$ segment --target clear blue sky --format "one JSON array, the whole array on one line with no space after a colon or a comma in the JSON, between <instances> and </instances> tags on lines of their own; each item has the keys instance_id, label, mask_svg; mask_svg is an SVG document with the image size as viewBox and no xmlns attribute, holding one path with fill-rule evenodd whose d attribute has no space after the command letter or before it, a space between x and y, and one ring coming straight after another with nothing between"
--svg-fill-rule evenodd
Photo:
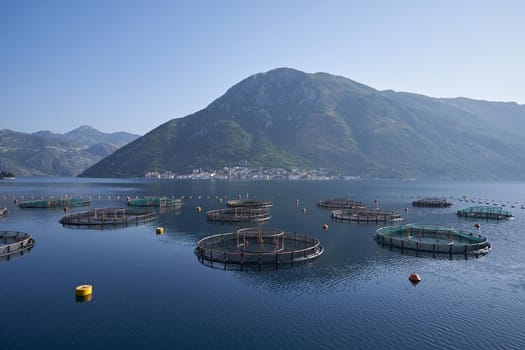
<instances>
[{"instance_id":1,"label":"clear blue sky","mask_svg":"<svg viewBox=\"0 0 525 350\"><path fill-rule=\"evenodd\" d=\"M381 90L389 89L419 93L435 97L465 97L497 101L514 101L525 105L525 1L448 1L401 0L397 1L221 0L148 0L141 1L127 0L0 0L0 128L26 132L45 130L63 133L85 124L106 132L123 131L144 134L170 119L187 115L204 108L234 84L250 75L279 67L291 67L307 72L326 72L347 77Z\"/></svg>"}]
</instances>

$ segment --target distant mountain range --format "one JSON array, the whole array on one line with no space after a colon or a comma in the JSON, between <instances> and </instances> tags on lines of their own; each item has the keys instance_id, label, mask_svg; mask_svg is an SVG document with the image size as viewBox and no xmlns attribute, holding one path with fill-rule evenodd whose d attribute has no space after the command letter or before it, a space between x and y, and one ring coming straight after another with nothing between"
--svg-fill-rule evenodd
<instances>
[{"instance_id":1,"label":"distant mountain range","mask_svg":"<svg viewBox=\"0 0 525 350\"><path fill-rule=\"evenodd\" d=\"M65 134L59 134L48 131L41 131L30 134L8 130L0 130L0 170L12 172L17 176L75 176L121 147L140 136L124 132L110 133L104 133L88 126L82 126Z\"/></svg>"},{"instance_id":2,"label":"distant mountain range","mask_svg":"<svg viewBox=\"0 0 525 350\"><path fill-rule=\"evenodd\" d=\"M369 177L395 178L472 179L525 179L525 106L512 103L479 101L465 98L434 98L411 93L378 90L343 77L322 73L310 74L287 68L280 68L268 72L253 75L235 85L206 108L186 117L171 120L118 150L83 172L80 176L99 177L127 177L142 176L149 171L166 171L185 172L193 168L218 168L245 163L249 167L326 168L339 173Z\"/></svg>"}]
</instances>

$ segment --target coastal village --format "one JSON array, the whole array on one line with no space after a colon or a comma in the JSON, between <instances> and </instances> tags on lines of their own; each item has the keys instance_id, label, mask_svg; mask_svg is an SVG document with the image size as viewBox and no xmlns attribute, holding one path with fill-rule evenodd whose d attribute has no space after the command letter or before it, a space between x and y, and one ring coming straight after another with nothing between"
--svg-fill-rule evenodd
<instances>
[{"instance_id":1,"label":"coastal village","mask_svg":"<svg viewBox=\"0 0 525 350\"><path fill-rule=\"evenodd\" d=\"M320 169L299 169L295 168L290 170L282 168L251 168L238 166L232 167L225 167L219 170L213 170L193 169L192 173L180 174L171 171L161 172L147 172L144 177L147 179L180 179L203 180L249 180L253 181L270 180L360 180L361 176L353 176L337 174L331 170L322 168Z\"/></svg>"}]
</instances>

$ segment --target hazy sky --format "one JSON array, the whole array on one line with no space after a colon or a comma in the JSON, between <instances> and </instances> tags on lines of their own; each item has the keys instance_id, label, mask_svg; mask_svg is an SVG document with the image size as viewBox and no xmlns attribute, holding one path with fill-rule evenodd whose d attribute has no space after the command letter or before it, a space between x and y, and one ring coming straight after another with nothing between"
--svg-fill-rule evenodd
<instances>
[{"instance_id":1,"label":"hazy sky","mask_svg":"<svg viewBox=\"0 0 525 350\"><path fill-rule=\"evenodd\" d=\"M85 124L106 132L123 131L144 134L170 119L187 115L204 108L234 84L250 75L280 67L291 67L307 72L326 72L346 77L379 89L414 92L436 97L463 97L499 101L514 101L525 105L525 1L410 0L389 1L231 0L145 1L119 0L0 0L0 128L26 132L45 130L63 133Z\"/></svg>"}]
</instances>

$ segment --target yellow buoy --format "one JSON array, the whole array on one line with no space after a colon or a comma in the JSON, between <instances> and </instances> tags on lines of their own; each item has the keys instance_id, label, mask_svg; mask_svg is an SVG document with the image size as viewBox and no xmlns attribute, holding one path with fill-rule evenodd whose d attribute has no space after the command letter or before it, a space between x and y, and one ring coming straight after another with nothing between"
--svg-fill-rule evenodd
<instances>
[{"instance_id":1,"label":"yellow buoy","mask_svg":"<svg viewBox=\"0 0 525 350\"><path fill-rule=\"evenodd\" d=\"M201 212L202 210L203 209L199 206L197 206L196 209L197 212Z\"/></svg>"},{"instance_id":2,"label":"yellow buoy","mask_svg":"<svg viewBox=\"0 0 525 350\"><path fill-rule=\"evenodd\" d=\"M92 293L92 285L80 285L75 288L75 292L76 296L84 296L91 295Z\"/></svg>"},{"instance_id":3,"label":"yellow buoy","mask_svg":"<svg viewBox=\"0 0 525 350\"><path fill-rule=\"evenodd\" d=\"M417 274L414 273L409 276L409 280L413 283L415 284L420 282L421 281L421 277Z\"/></svg>"},{"instance_id":4,"label":"yellow buoy","mask_svg":"<svg viewBox=\"0 0 525 350\"><path fill-rule=\"evenodd\" d=\"M163 234L164 230L162 227L157 227L156 230L156 234Z\"/></svg>"}]
</instances>

